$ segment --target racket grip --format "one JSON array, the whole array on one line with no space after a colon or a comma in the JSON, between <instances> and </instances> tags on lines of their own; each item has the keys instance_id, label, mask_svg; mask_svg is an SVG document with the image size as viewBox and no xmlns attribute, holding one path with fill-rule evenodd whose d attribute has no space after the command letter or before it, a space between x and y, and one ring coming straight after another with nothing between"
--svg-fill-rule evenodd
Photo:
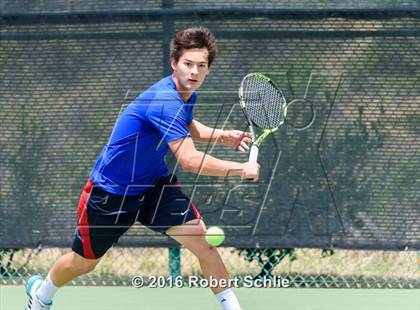
<instances>
[{"instance_id":1,"label":"racket grip","mask_svg":"<svg viewBox=\"0 0 420 310\"><path fill-rule=\"evenodd\" d=\"M259 147L257 145L253 144L251 147L249 155L249 162L257 162L258 157Z\"/></svg>"}]
</instances>

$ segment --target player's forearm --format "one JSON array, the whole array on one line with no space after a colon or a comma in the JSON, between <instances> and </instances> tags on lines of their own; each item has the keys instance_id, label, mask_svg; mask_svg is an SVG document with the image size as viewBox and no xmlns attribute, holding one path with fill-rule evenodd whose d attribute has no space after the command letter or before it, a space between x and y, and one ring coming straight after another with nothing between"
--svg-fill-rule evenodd
<instances>
[{"instance_id":1,"label":"player's forearm","mask_svg":"<svg viewBox=\"0 0 420 310\"><path fill-rule=\"evenodd\" d=\"M243 170L243 164L238 162L228 161L218 159L212 156L199 151L197 151L188 158L187 162L182 165L184 169L190 172L202 175L213 176L242 176Z\"/></svg>"},{"instance_id":2,"label":"player's forearm","mask_svg":"<svg viewBox=\"0 0 420 310\"><path fill-rule=\"evenodd\" d=\"M223 130L215 129L211 129L207 131L203 133L202 132L200 136L193 136L193 138L194 142L201 143L221 143L222 131Z\"/></svg>"},{"instance_id":3,"label":"player's forearm","mask_svg":"<svg viewBox=\"0 0 420 310\"><path fill-rule=\"evenodd\" d=\"M208 127L201 123L195 120L194 119L192 126L190 127L190 131L192 135L194 142L203 143L222 143L223 135L223 130Z\"/></svg>"}]
</instances>

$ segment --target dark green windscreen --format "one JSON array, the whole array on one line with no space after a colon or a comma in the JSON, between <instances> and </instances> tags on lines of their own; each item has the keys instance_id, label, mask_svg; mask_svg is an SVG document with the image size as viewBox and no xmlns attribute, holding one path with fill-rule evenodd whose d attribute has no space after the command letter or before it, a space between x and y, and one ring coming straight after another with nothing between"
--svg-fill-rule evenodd
<instances>
[{"instance_id":1,"label":"dark green windscreen","mask_svg":"<svg viewBox=\"0 0 420 310\"><path fill-rule=\"evenodd\" d=\"M295 124L302 124L311 116L310 105L316 110L316 120L308 130L298 132L286 126L265 141L260 151L261 179L258 184L234 179L200 177L177 170L186 193L190 194L208 225L221 225L227 233L226 245L242 247L333 247L379 249L419 249L420 135L420 16L418 3L406 1L287 1L219 1L212 7L205 1L147 1L140 8L137 1L97 1L0 1L0 217L0 246L9 247L44 245L70 246L73 237L78 199L91 169L108 138L120 111L139 93L169 72L168 43L174 32L190 26L203 25L213 31L218 39L219 54L204 85L200 90L194 117L207 125L246 130L246 124L239 106L237 91L242 78L249 72L260 72L274 79L289 101L300 99L287 116ZM137 246L172 244L166 239L135 225L119 243ZM247 155L220 147L200 146L202 150L222 159L246 161ZM168 157L168 165L174 167L174 158Z\"/></svg>"}]
</instances>

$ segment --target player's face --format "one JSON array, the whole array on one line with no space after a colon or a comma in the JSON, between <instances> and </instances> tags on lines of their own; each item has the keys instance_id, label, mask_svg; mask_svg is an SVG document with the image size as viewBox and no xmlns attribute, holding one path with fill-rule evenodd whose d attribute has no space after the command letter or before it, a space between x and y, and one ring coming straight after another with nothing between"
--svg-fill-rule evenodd
<instances>
[{"instance_id":1,"label":"player's face","mask_svg":"<svg viewBox=\"0 0 420 310\"><path fill-rule=\"evenodd\" d=\"M209 71L208 62L208 50L204 48L185 49L182 55L179 59L177 63L173 60L171 64L173 71L173 76L177 89L177 91L182 92L181 94L184 99L188 99L191 95L191 92L196 90L200 87L203 82Z\"/></svg>"}]
</instances>

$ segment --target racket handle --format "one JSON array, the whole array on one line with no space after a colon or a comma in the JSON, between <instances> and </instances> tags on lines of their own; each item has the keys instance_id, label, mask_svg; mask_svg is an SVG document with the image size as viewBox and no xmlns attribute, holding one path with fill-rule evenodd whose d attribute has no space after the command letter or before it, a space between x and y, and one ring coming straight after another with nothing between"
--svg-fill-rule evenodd
<instances>
[{"instance_id":1,"label":"racket handle","mask_svg":"<svg viewBox=\"0 0 420 310\"><path fill-rule=\"evenodd\" d=\"M253 144L251 147L249 157L249 162L257 162L258 157L259 147L257 145Z\"/></svg>"}]
</instances>

